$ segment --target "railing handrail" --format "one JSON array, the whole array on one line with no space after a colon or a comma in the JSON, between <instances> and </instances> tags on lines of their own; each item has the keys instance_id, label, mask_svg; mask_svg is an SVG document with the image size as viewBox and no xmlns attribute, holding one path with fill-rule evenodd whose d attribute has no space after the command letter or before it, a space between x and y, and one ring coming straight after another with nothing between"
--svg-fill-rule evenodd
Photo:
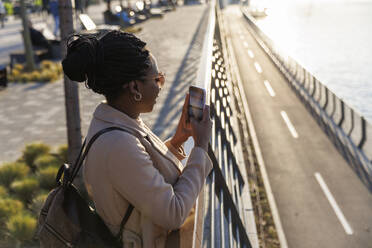
<instances>
[{"instance_id":1,"label":"railing handrail","mask_svg":"<svg viewBox=\"0 0 372 248\"><path fill-rule=\"evenodd\" d=\"M209 4L208 23L207 28L203 42L202 52L199 67L197 74L196 80L196 86L200 87L205 89L207 94L206 99L206 103L209 104L210 98L209 92L210 94L211 71L213 42L214 31L216 23L215 16L215 12L216 0L211 0Z\"/></svg>"},{"instance_id":2,"label":"railing handrail","mask_svg":"<svg viewBox=\"0 0 372 248\"><path fill-rule=\"evenodd\" d=\"M201 54L201 58L198 69L197 74L195 85L202 88L206 89L206 104L210 105L210 82L211 66L212 46L211 41L213 40L215 21L214 11L215 1L217 0L212 0L209 4L207 31L204 37L203 41L203 45ZM194 228L193 237L193 247L197 247L197 232L201 231L199 225L204 225L204 220L202 216L200 216L202 212L198 208L205 208L200 206L200 201L204 201L204 186L203 189L199 195L197 199L195 209L196 209L195 214ZM190 147L193 145L193 141L190 137L185 145Z\"/></svg>"},{"instance_id":3,"label":"railing handrail","mask_svg":"<svg viewBox=\"0 0 372 248\"><path fill-rule=\"evenodd\" d=\"M208 177L206 184L203 188L198 198L196 205L193 240L193 247L219 247L225 245L228 247L244 247L248 248L252 247L249 238L257 234L252 232L248 235L246 228L247 221L245 212L247 208L252 209L251 204L247 204L247 200L242 201L242 197L250 199L248 179L246 175L246 167L237 163L244 161L243 159L237 159L234 154L240 144L235 133L237 128L232 120L237 117L233 114L234 109L233 104L227 101L227 96L230 96L230 91L226 84L228 83L227 74L223 53L224 53L221 42L221 37L216 10L217 5L216 0L212 0L209 4L208 17L208 23L203 42L201 57L197 74L197 81L195 85L206 89L206 103L210 105L211 112L211 116L214 121L212 139L210 143L208 152L213 164L214 169ZM254 217L249 219L255 228Z\"/></svg>"}]
</instances>

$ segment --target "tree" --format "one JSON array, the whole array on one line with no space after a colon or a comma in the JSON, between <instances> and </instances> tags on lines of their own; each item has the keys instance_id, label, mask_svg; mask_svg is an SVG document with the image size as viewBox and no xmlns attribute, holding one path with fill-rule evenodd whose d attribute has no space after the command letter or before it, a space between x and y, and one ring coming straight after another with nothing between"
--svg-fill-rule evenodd
<instances>
[{"instance_id":1,"label":"tree","mask_svg":"<svg viewBox=\"0 0 372 248\"><path fill-rule=\"evenodd\" d=\"M26 12L25 0L21 0L20 3L20 12L22 21L23 29L22 33L26 58L26 65L25 67L27 71L31 71L35 70L36 66L35 67L34 57L31 40L29 27L28 22L28 18Z\"/></svg>"},{"instance_id":2,"label":"tree","mask_svg":"<svg viewBox=\"0 0 372 248\"><path fill-rule=\"evenodd\" d=\"M81 132L79 98L78 87L77 83L72 81L64 74L64 85L65 97L66 117L67 128L68 146L68 161L71 165L77 157L81 147L81 143L82 137ZM67 53L67 49L65 45L68 38L74 31L73 26L73 9L71 0L58 0L59 6L60 21L61 41L61 50L62 57L65 57Z\"/></svg>"},{"instance_id":3,"label":"tree","mask_svg":"<svg viewBox=\"0 0 372 248\"><path fill-rule=\"evenodd\" d=\"M111 11L111 0L106 0L107 6L107 11Z\"/></svg>"}]
</instances>

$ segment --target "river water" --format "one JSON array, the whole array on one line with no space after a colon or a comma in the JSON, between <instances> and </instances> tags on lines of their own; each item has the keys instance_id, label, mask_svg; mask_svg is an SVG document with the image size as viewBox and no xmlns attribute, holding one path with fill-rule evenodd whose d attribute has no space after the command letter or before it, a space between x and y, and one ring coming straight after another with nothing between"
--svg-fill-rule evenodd
<instances>
[{"instance_id":1,"label":"river water","mask_svg":"<svg viewBox=\"0 0 372 248\"><path fill-rule=\"evenodd\" d=\"M372 124L372 0L264 0L258 1L268 8L268 16L258 20L258 24L266 34L270 37L283 49L349 105L368 119Z\"/></svg>"}]
</instances>

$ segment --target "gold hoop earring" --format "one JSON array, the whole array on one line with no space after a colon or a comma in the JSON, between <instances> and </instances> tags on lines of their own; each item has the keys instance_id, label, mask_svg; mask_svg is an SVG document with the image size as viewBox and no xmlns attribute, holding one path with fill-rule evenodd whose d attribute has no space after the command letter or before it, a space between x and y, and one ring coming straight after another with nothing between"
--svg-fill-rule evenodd
<instances>
[{"instance_id":1,"label":"gold hoop earring","mask_svg":"<svg viewBox=\"0 0 372 248\"><path fill-rule=\"evenodd\" d=\"M142 100L142 94L137 92L136 94L135 92L134 99L134 100L138 102Z\"/></svg>"}]
</instances>

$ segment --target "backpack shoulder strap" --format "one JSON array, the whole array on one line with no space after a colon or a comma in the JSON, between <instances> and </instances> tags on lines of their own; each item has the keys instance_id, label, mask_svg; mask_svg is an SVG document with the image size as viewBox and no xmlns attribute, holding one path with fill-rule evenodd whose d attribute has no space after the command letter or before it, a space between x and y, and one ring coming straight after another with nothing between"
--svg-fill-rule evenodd
<instances>
[{"instance_id":1,"label":"backpack shoulder strap","mask_svg":"<svg viewBox=\"0 0 372 248\"><path fill-rule=\"evenodd\" d=\"M76 176L82 165L91 147L96 140L97 140L99 136L103 135L103 134L111 131L118 130L126 132L131 134L137 137L140 135L131 130L126 129L119 127L109 127L104 129L103 129L96 133L90 140L88 144L84 147L86 143L86 138L85 140L79 155L74 164L72 172L72 176L69 181L72 182Z\"/></svg>"},{"instance_id":2,"label":"backpack shoulder strap","mask_svg":"<svg viewBox=\"0 0 372 248\"><path fill-rule=\"evenodd\" d=\"M122 240L122 235L124 228L124 227L130 216L134 208L135 207L131 204L130 203L124 217L123 218L121 223L119 232L116 237L116 238L120 243Z\"/></svg>"}]
</instances>

